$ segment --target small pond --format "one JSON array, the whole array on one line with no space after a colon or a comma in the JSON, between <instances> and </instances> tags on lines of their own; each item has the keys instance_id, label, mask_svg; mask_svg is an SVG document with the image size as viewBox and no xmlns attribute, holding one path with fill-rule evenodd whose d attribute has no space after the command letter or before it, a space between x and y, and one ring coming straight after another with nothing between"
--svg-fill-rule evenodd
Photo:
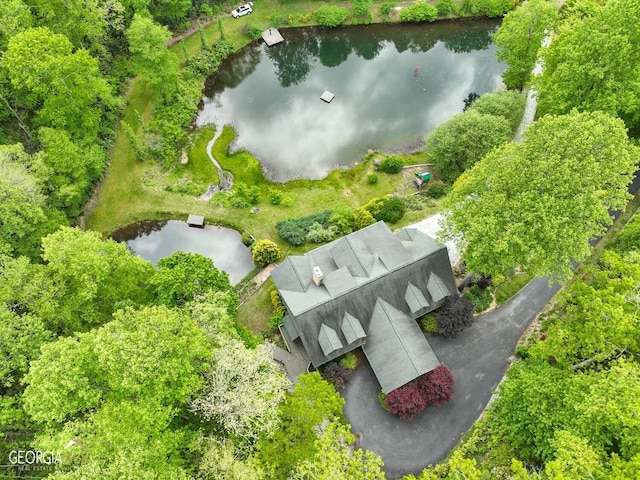
<instances>
[{"instance_id":1,"label":"small pond","mask_svg":"<svg viewBox=\"0 0 640 480\"><path fill-rule=\"evenodd\" d=\"M123 242L136 254L149 261L155 265L159 259L166 257L177 251L181 251L200 254L213 259L216 267L228 273L232 284L238 284L254 267L250 250L242 242L241 235L235 230L227 228L214 226L207 226L203 229L190 227L184 221L170 220L168 221L145 221L130 225L113 233L111 237L116 241Z\"/></svg>"},{"instance_id":2,"label":"small pond","mask_svg":"<svg viewBox=\"0 0 640 480\"><path fill-rule=\"evenodd\" d=\"M278 182L298 177L321 178L334 168L355 163L371 148L390 153L416 150L422 146L424 136L436 126L463 109L465 98L472 92L483 94L502 86L501 76L507 65L497 61L491 36L500 23L494 20L466 20L417 25L398 24L342 27L335 29L311 28L280 29L286 41L269 49L263 44L252 44L228 58L206 82L203 103L196 122L198 126L213 123L217 125L233 124L238 134L235 147L247 149L260 160L267 175ZM329 105L319 97L326 89L337 95Z\"/></svg>"}]
</instances>

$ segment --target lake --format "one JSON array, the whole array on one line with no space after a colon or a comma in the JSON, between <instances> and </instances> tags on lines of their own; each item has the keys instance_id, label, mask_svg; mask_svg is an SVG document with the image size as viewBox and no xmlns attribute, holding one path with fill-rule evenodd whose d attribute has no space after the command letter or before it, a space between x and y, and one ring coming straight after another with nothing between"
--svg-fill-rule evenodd
<instances>
[{"instance_id":1,"label":"lake","mask_svg":"<svg viewBox=\"0 0 640 480\"><path fill-rule=\"evenodd\" d=\"M241 235L236 230L215 226L207 226L203 229L190 227L183 221L169 220L167 221L145 221L130 225L115 232L110 237L117 241L125 242L132 252L156 265L159 259L169 256L176 251L180 251L199 254L213 259L215 267L228 273L230 281L234 285L241 281L254 267L252 259L251 250L242 243Z\"/></svg>"},{"instance_id":2,"label":"lake","mask_svg":"<svg viewBox=\"0 0 640 480\"><path fill-rule=\"evenodd\" d=\"M502 86L501 76L507 65L497 61L491 35L499 27L499 20L466 20L414 25L401 24L340 27L335 29L315 28L280 29L286 42L269 48L262 43L248 46L228 58L206 81L203 102L195 124L233 125L239 135L233 147L247 149L260 160L267 176L276 181L285 181L295 178L322 178L332 169L358 162L369 149L377 149L387 153L414 151L422 146L425 134L453 115L462 111L465 99L471 92L486 93ZM319 99L326 89L336 94L330 105Z\"/></svg>"}]
</instances>

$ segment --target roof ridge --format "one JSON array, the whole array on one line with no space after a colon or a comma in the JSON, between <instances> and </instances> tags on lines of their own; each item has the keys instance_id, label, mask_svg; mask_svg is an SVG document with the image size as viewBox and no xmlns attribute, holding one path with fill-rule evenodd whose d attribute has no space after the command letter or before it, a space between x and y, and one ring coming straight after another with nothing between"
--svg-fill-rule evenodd
<instances>
[{"instance_id":1,"label":"roof ridge","mask_svg":"<svg viewBox=\"0 0 640 480\"><path fill-rule=\"evenodd\" d=\"M370 277L370 273L361 260L349 237L349 234L344 237L349 245L349 246L352 250L355 257L358 263L367 276L368 279ZM368 251L369 250L367 246L365 245L363 241L362 243Z\"/></svg>"},{"instance_id":2,"label":"roof ridge","mask_svg":"<svg viewBox=\"0 0 640 480\"><path fill-rule=\"evenodd\" d=\"M388 305L393 308L390 304L389 304L382 298L378 297L378 301L379 301L390 323L406 354L413 366L416 372L420 371L418 368L404 342L403 336L399 334L398 330L395 325L388 313L386 305Z\"/></svg>"}]
</instances>

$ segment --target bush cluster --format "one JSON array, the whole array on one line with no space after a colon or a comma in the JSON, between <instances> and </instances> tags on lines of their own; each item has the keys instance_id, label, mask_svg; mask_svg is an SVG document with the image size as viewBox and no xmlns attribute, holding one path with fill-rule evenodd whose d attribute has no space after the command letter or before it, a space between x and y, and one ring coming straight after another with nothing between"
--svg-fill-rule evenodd
<instances>
[{"instance_id":1,"label":"bush cluster","mask_svg":"<svg viewBox=\"0 0 640 480\"><path fill-rule=\"evenodd\" d=\"M457 296L453 296L447 298L444 304L436 313L436 318L438 325L438 333L448 337L455 337L462 331L471 325L473 321L473 313L474 307L473 303L464 297Z\"/></svg>"},{"instance_id":2,"label":"bush cluster","mask_svg":"<svg viewBox=\"0 0 640 480\"><path fill-rule=\"evenodd\" d=\"M383 402L383 406L391 413L398 416L403 419L412 420L430 404L438 406L450 401L453 396L453 387L454 383L453 376L449 368L444 365L440 365L435 369L419 379L394 390L384 397Z\"/></svg>"},{"instance_id":3,"label":"bush cluster","mask_svg":"<svg viewBox=\"0 0 640 480\"><path fill-rule=\"evenodd\" d=\"M356 368L357 364L357 359L356 355L352 352L348 352L340 359L339 364L343 367L348 370L352 370Z\"/></svg>"},{"instance_id":4,"label":"bush cluster","mask_svg":"<svg viewBox=\"0 0 640 480\"><path fill-rule=\"evenodd\" d=\"M369 212L374 219L378 221L384 221L391 224L395 223L402 219L406 211L405 203L400 198L393 196L387 197L379 197L371 200L362 207Z\"/></svg>"},{"instance_id":5,"label":"bush cluster","mask_svg":"<svg viewBox=\"0 0 640 480\"><path fill-rule=\"evenodd\" d=\"M404 163L400 157L394 156L389 156L382 161L379 167L379 170L385 173L393 174L397 173L401 171Z\"/></svg>"},{"instance_id":6,"label":"bush cluster","mask_svg":"<svg viewBox=\"0 0 640 480\"><path fill-rule=\"evenodd\" d=\"M480 313L486 310L490 306L493 299L492 290L487 288L482 288L478 285L472 285L469 290L470 291L464 293L463 297L471 301L473 305L475 313Z\"/></svg>"},{"instance_id":7,"label":"bush cluster","mask_svg":"<svg viewBox=\"0 0 640 480\"><path fill-rule=\"evenodd\" d=\"M456 13L456 5L454 0L439 0L436 5L437 11L439 16L446 16L452 13Z\"/></svg>"},{"instance_id":8,"label":"bush cluster","mask_svg":"<svg viewBox=\"0 0 640 480\"><path fill-rule=\"evenodd\" d=\"M319 24L324 26L331 27L336 27L343 23L348 17L349 11L345 8L337 6L330 6L326 5L322 6L315 11L315 17Z\"/></svg>"},{"instance_id":9,"label":"bush cluster","mask_svg":"<svg viewBox=\"0 0 640 480\"><path fill-rule=\"evenodd\" d=\"M348 371L344 366L337 362L330 362L324 369L322 373L322 377L326 380L333 384L337 389L341 389L346 386Z\"/></svg>"},{"instance_id":10,"label":"bush cluster","mask_svg":"<svg viewBox=\"0 0 640 480\"><path fill-rule=\"evenodd\" d=\"M276 223L275 228L279 235L290 244L298 246L304 244L307 240L307 235L314 224L320 224L324 228L330 228L329 219L332 214L332 210L326 210L321 212L307 216L293 219L289 219Z\"/></svg>"},{"instance_id":11,"label":"bush cluster","mask_svg":"<svg viewBox=\"0 0 640 480\"><path fill-rule=\"evenodd\" d=\"M255 265L260 268L264 267L279 260L281 256L281 252L276 243L266 239L256 242L252 247L252 257Z\"/></svg>"},{"instance_id":12,"label":"bush cluster","mask_svg":"<svg viewBox=\"0 0 640 480\"><path fill-rule=\"evenodd\" d=\"M245 208L258 203L260 198L260 190L256 185L248 186L243 183L237 183L228 196L229 201L231 205L237 208Z\"/></svg>"},{"instance_id":13,"label":"bush cluster","mask_svg":"<svg viewBox=\"0 0 640 480\"><path fill-rule=\"evenodd\" d=\"M438 9L434 6L430 4L422 2L420 2L410 6L403 7L400 13L400 21L403 22L426 22L424 21L432 22L438 17Z\"/></svg>"},{"instance_id":14,"label":"bush cluster","mask_svg":"<svg viewBox=\"0 0 640 480\"><path fill-rule=\"evenodd\" d=\"M277 289L273 289L270 293L270 297L274 312L282 315L283 317L286 313L286 308L279 293Z\"/></svg>"},{"instance_id":15,"label":"bush cluster","mask_svg":"<svg viewBox=\"0 0 640 480\"><path fill-rule=\"evenodd\" d=\"M460 9L461 12L467 15L471 15L478 16L483 15L492 18L498 17L505 14L514 8L514 2L511 0L463 0Z\"/></svg>"}]
</instances>

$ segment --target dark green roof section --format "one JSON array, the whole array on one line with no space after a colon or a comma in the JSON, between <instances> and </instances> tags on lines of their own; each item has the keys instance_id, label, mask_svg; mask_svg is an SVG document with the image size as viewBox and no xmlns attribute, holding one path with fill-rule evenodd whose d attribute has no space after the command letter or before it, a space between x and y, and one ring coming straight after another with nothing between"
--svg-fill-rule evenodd
<instances>
[{"instance_id":1,"label":"dark green roof section","mask_svg":"<svg viewBox=\"0 0 640 480\"><path fill-rule=\"evenodd\" d=\"M447 287L444 283L435 272L432 272L428 281L427 288L434 302L439 302L451 293Z\"/></svg>"},{"instance_id":2,"label":"dark green roof section","mask_svg":"<svg viewBox=\"0 0 640 480\"><path fill-rule=\"evenodd\" d=\"M329 327L325 324L322 324L318 337L318 341L325 355L329 355L343 347L342 343L338 337L336 332L333 328Z\"/></svg>"},{"instance_id":3,"label":"dark green roof section","mask_svg":"<svg viewBox=\"0 0 640 480\"><path fill-rule=\"evenodd\" d=\"M344 336L348 344L352 344L359 340L363 340L366 336L365 332L359 320L347 312L345 312L341 325L341 329Z\"/></svg>"},{"instance_id":4,"label":"dark green roof section","mask_svg":"<svg viewBox=\"0 0 640 480\"><path fill-rule=\"evenodd\" d=\"M336 297L343 293L356 288L357 284L355 278L352 276L347 267L342 267L337 270L331 272L324 276L324 284L328 292L331 297Z\"/></svg>"},{"instance_id":5,"label":"dark green roof section","mask_svg":"<svg viewBox=\"0 0 640 480\"><path fill-rule=\"evenodd\" d=\"M381 386L382 391L386 394L429 372L437 367L440 363L416 322L400 310L381 299L378 299L370 322L366 345L363 346L363 350Z\"/></svg>"}]
</instances>

